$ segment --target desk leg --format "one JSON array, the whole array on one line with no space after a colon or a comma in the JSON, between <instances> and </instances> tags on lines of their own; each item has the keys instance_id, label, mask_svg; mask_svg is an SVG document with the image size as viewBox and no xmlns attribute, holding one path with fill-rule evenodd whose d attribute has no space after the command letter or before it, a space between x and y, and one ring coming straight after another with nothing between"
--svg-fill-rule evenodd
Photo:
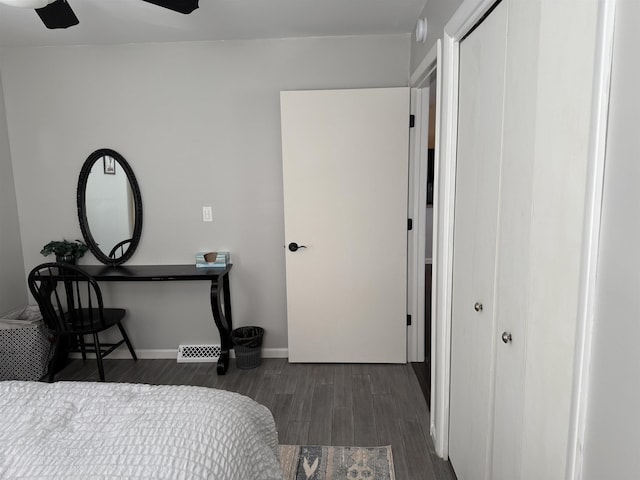
<instances>
[{"instance_id":1,"label":"desk leg","mask_svg":"<svg viewBox=\"0 0 640 480\"><path fill-rule=\"evenodd\" d=\"M228 275L224 275L222 279L216 279L212 280L211 289L211 304L214 321L218 329L221 343L221 353L218 361L217 370L218 375L224 375L228 369L230 350L232 347L231 337L232 325L230 299L229 282ZM224 301L224 313L223 310L222 301Z\"/></svg>"},{"instance_id":2,"label":"desk leg","mask_svg":"<svg viewBox=\"0 0 640 480\"><path fill-rule=\"evenodd\" d=\"M226 321L229 334L229 348L232 348L232 344L230 335L233 328L232 314L231 310L230 289L229 276L227 273L223 278L223 284L224 306L224 314Z\"/></svg>"}]
</instances>

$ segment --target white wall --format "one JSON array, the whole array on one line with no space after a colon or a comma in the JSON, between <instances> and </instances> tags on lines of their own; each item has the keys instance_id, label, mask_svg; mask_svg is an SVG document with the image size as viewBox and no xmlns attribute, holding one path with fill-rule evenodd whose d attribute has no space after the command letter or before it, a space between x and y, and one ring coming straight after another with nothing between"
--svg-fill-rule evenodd
<instances>
[{"instance_id":1,"label":"white wall","mask_svg":"<svg viewBox=\"0 0 640 480\"><path fill-rule=\"evenodd\" d=\"M266 328L265 348L286 348L286 320L283 205L279 110L279 90L406 86L409 61L409 35L165 44L7 49L0 58L2 73L26 271L44 259L37 253L48 240L80 237L75 205L77 178L85 158L97 148L113 148L129 161L141 187L144 211L143 235L132 264L193 263L195 251L230 250L234 266L231 276L234 325L258 324ZM204 282L109 285L111 302L129 309L128 327L136 349L171 349L182 343L218 342L209 305L209 286ZM202 223L201 206L212 205L214 223ZM96 263L90 255L82 263Z\"/></svg>"},{"instance_id":2,"label":"white wall","mask_svg":"<svg viewBox=\"0 0 640 480\"><path fill-rule=\"evenodd\" d=\"M4 101L0 94L0 315L23 305L27 302L27 288L22 256L22 249L19 231L18 216L8 136ZM0 92L2 92L2 84L0 80Z\"/></svg>"},{"instance_id":3,"label":"white wall","mask_svg":"<svg viewBox=\"0 0 640 480\"><path fill-rule=\"evenodd\" d=\"M640 478L640 437L638 433L638 409L640 405L640 265L640 218L638 206L640 202L640 137L637 132L640 121L640 63L637 51L638 41L637 26L640 21L640 4L635 0L618 0L616 9L614 51L605 172L605 177L594 325L584 450L583 480Z\"/></svg>"}]
</instances>

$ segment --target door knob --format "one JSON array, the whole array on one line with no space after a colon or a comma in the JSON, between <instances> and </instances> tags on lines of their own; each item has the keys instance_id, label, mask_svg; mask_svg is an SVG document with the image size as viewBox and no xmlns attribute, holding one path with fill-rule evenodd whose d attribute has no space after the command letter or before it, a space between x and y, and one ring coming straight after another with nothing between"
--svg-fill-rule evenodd
<instances>
[{"instance_id":1,"label":"door knob","mask_svg":"<svg viewBox=\"0 0 640 480\"><path fill-rule=\"evenodd\" d=\"M511 343L512 341L512 334L508 332L503 332L501 337L503 342L506 344Z\"/></svg>"},{"instance_id":2,"label":"door knob","mask_svg":"<svg viewBox=\"0 0 640 480\"><path fill-rule=\"evenodd\" d=\"M481 312L483 309L483 304L479 302L476 302L474 305L474 310L477 312Z\"/></svg>"},{"instance_id":3,"label":"door knob","mask_svg":"<svg viewBox=\"0 0 640 480\"><path fill-rule=\"evenodd\" d=\"M288 249L292 252L296 252L298 249L303 248L307 248L306 246L302 245L298 245L297 243L293 242L292 242L288 245Z\"/></svg>"}]
</instances>

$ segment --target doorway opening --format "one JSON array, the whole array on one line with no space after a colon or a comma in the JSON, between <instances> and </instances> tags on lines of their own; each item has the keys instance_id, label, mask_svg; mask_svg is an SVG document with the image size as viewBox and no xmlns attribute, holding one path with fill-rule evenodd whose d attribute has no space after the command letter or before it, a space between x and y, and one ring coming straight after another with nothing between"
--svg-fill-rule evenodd
<instances>
[{"instance_id":1,"label":"doorway opening","mask_svg":"<svg viewBox=\"0 0 640 480\"><path fill-rule=\"evenodd\" d=\"M426 138L426 142L420 142L417 158L426 172L419 180L419 192L418 197L419 207L417 212L420 217L420 222L424 233L418 232L418 247L424 255L417 255L418 259L417 272L424 280L423 287L418 290L418 304L424 308L418 308L418 312L421 317L419 321L424 323L423 333L418 340L422 344L420 350L424 351L423 361L412 362L412 364L428 406L431 406L432 356L432 291L433 237L434 230L433 225L434 166L436 146L436 127L437 87L436 70L432 69L426 77L421 88L421 100L417 106L427 121L421 123L422 132L416 132L416 135Z\"/></svg>"}]
</instances>

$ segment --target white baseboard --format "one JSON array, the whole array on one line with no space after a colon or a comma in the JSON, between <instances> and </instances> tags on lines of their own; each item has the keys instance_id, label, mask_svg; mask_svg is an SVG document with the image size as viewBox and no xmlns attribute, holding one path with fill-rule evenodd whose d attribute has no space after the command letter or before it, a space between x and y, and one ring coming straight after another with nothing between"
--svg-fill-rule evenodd
<instances>
[{"instance_id":1,"label":"white baseboard","mask_svg":"<svg viewBox=\"0 0 640 480\"><path fill-rule=\"evenodd\" d=\"M177 359L178 349L139 349L135 351L139 359ZM262 358L288 358L288 348L262 348ZM110 354L107 358L112 359L131 359L131 356L127 348L122 346ZM82 358L80 353L72 353L68 356L71 358ZM235 352L231 349L231 358L235 358ZM88 358L94 358L94 356L89 353Z\"/></svg>"},{"instance_id":2,"label":"white baseboard","mask_svg":"<svg viewBox=\"0 0 640 480\"><path fill-rule=\"evenodd\" d=\"M177 349L137 349L136 352L138 359L177 359ZM107 357L109 359L131 359L131 353L124 347L122 348L118 348ZM82 358L81 353L74 352L69 354L69 358L76 359ZM95 354L87 354L87 358L95 358Z\"/></svg>"},{"instance_id":3,"label":"white baseboard","mask_svg":"<svg viewBox=\"0 0 640 480\"><path fill-rule=\"evenodd\" d=\"M262 358L288 358L288 348L268 348L262 350ZM232 350L232 356L235 356L235 354Z\"/></svg>"}]
</instances>

